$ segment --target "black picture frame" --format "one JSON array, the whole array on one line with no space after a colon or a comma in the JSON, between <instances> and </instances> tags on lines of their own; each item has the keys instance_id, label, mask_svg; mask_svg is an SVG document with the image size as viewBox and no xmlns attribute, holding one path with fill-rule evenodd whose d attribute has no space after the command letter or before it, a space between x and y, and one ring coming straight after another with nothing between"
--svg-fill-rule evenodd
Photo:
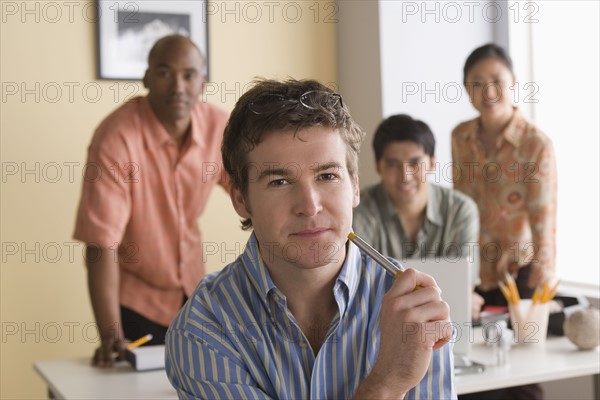
<instances>
[{"instance_id":1,"label":"black picture frame","mask_svg":"<svg viewBox=\"0 0 600 400\"><path fill-rule=\"evenodd\" d=\"M206 59L204 72L208 81L208 27L206 15L206 0L193 0L173 1L159 0L131 1L97 0L97 79L102 80L141 80L147 67L147 55L153 44L160 38L169 34L178 33L190 37L202 52Z\"/></svg>"}]
</instances>

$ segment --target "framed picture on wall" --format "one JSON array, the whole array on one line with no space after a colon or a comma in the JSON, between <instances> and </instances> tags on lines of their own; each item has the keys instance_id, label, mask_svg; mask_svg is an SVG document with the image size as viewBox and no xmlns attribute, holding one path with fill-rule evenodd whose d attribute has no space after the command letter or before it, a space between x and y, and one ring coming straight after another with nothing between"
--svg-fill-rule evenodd
<instances>
[{"instance_id":1,"label":"framed picture on wall","mask_svg":"<svg viewBox=\"0 0 600 400\"><path fill-rule=\"evenodd\" d=\"M147 66L147 57L150 49L159 38L175 33L190 37L203 53L208 61L207 20L206 15L206 0L162 1L131 1L97 0L97 62L98 78L106 80L142 80ZM207 61L205 73L208 78L208 63Z\"/></svg>"}]
</instances>

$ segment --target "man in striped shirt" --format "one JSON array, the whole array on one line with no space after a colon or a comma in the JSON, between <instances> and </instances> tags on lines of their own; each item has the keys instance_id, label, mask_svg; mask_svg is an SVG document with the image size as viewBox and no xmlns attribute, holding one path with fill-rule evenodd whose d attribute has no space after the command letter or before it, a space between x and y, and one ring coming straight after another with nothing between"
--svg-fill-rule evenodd
<instances>
[{"instance_id":1,"label":"man in striped shirt","mask_svg":"<svg viewBox=\"0 0 600 400\"><path fill-rule=\"evenodd\" d=\"M452 333L447 304L441 300L439 288L431 277L411 269L395 279L347 239L352 223L352 209L359 204L358 156L363 134L351 118L339 95L315 81L279 81L262 80L243 95L235 106L225 132L222 149L224 166L231 178L230 197L245 229L254 229L243 254L220 272L205 277L171 325L167 334L166 368L170 380L181 398L226 399L270 399L429 398L440 399L455 398L451 344L447 345Z\"/></svg>"}]
</instances>

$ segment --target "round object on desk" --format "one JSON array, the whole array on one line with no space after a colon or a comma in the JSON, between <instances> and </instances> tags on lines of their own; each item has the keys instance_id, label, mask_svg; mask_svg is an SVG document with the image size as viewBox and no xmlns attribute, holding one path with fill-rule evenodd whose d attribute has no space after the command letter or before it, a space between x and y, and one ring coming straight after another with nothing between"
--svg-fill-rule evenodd
<instances>
[{"instance_id":1,"label":"round object on desk","mask_svg":"<svg viewBox=\"0 0 600 400\"><path fill-rule=\"evenodd\" d=\"M581 350L590 350L596 348L600 343L600 310L591 308L579 310L572 313L565 321L563 328L566 336Z\"/></svg>"}]
</instances>

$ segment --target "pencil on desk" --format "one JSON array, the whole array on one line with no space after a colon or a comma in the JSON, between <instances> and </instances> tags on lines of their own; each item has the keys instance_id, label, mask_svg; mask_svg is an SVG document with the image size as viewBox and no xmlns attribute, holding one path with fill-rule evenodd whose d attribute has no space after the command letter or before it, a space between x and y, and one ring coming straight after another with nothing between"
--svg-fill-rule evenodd
<instances>
[{"instance_id":1,"label":"pencil on desk","mask_svg":"<svg viewBox=\"0 0 600 400\"><path fill-rule=\"evenodd\" d=\"M153 338L152 334L148 334L138 339L131 343L127 346L127 350L132 350L148 342Z\"/></svg>"},{"instance_id":2,"label":"pencil on desk","mask_svg":"<svg viewBox=\"0 0 600 400\"><path fill-rule=\"evenodd\" d=\"M400 276L404 271L398 267L361 238L352 232L348 234L348 239L350 240L371 257L375 261L385 269L388 273L392 275L396 278ZM417 285L414 290L421 289L423 286Z\"/></svg>"}]
</instances>

